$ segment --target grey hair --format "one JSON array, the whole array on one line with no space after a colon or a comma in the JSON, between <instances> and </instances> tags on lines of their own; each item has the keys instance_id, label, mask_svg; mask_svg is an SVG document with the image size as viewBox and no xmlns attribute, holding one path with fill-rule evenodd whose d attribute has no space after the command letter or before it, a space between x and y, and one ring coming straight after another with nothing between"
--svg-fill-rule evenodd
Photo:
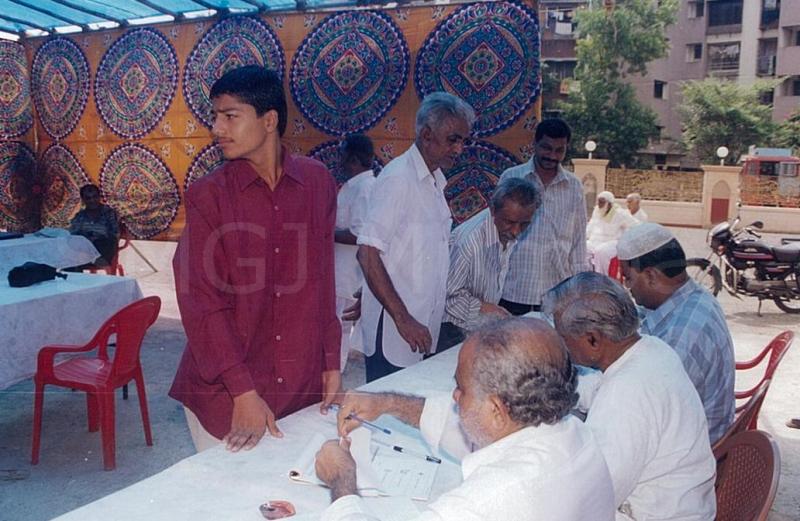
<instances>
[{"instance_id":1,"label":"grey hair","mask_svg":"<svg viewBox=\"0 0 800 521\"><path fill-rule=\"evenodd\" d=\"M493 210L497 211L503 208L506 200L511 199L521 206L526 207L533 205L538 209L541 205L541 194L537 187L531 182L522 178L509 178L500 182L496 187L492 195L491 202Z\"/></svg>"},{"instance_id":2,"label":"grey hair","mask_svg":"<svg viewBox=\"0 0 800 521\"><path fill-rule=\"evenodd\" d=\"M641 201L641 196L638 192L635 192L631 193L626 196L626 200L628 199L632 199L637 201Z\"/></svg>"},{"instance_id":3,"label":"grey hair","mask_svg":"<svg viewBox=\"0 0 800 521\"><path fill-rule=\"evenodd\" d=\"M565 345L556 332L541 320L517 318L505 320L484 326L471 334L470 338L477 342L472 368L473 382L480 394L497 396L505 405L512 420L521 426L537 426L543 423L550 425L555 424L575 407L578 397L576 392L577 372L571 362ZM540 322L549 332L542 333L532 329L530 324L535 321ZM538 347L549 343L549 349Z\"/></svg>"},{"instance_id":4,"label":"grey hair","mask_svg":"<svg viewBox=\"0 0 800 521\"><path fill-rule=\"evenodd\" d=\"M420 107L417 112L415 127L416 134L418 137L425 126L432 128L438 127L445 118L452 117L460 118L467 122L468 126L472 128L476 120L476 115L474 109L465 101L458 97L446 92L434 92L425 96Z\"/></svg>"},{"instance_id":5,"label":"grey hair","mask_svg":"<svg viewBox=\"0 0 800 521\"><path fill-rule=\"evenodd\" d=\"M543 301L544 313L553 317L559 333L571 336L579 336L589 332L598 334L613 342L619 342L636 334L639 327L639 319L636 306L627 291L617 282L608 277L595 272L582 272L562 282L547 292Z\"/></svg>"}]
</instances>

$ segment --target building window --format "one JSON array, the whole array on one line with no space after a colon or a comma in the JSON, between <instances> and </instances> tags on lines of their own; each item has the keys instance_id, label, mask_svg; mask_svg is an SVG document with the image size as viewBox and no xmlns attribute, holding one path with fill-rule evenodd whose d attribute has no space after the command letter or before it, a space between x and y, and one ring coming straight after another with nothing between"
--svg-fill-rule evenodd
<instances>
[{"instance_id":1,"label":"building window","mask_svg":"<svg viewBox=\"0 0 800 521\"><path fill-rule=\"evenodd\" d=\"M659 99L665 99L667 92L667 83L659 80L654 80L654 98Z\"/></svg>"},{"instance_id":2,"label":"building window","mask_svg":"<svg viewBox=\"0 0 800 521\"><path fill-rule=\"evenodd\" d=\"M732 25L741 25L742 21L742 0L719 0L709 3L708 23L709 27Z\"/></svg>"},{"instance_id":3,"label":"building window","mask_svg":"<svg viewBox=\"0 0 800 521\"><path fill-rule=\"evenodd\" d=\"M708 45L707 50L708 67L709 71L738 71L739 66L740 42L731 42L733 43L713 44Z\"/></svg>"},{"instance_id":4,"label":"building window","mask_svg":"<svg viewBox=\"0 0 800 521\"><path fill-rule=\"evenodd\" d=\"M686 60L688 62L696 62L702 60L702 53L703 43L693 43L687 45Z\"/></svg>"},{"instance_id":5,"label":"building window","mask_svg":"<svg viewBox=\"0 0 800 521\"><path fill-rule=\"evenodd\" d=\"M794 45L796 46L800 46L800 29L796 29L794 33Z\"/></svg>"},{"instance_id":6,"label":"building window","mask_svg":"<svg viewBox=\"0 0 800 521\"><path fill-rule=\"evenodd\" d=\"M774 90L770 90L768 91L762 92L760 96L760 100L761 104L765 105L772 106L774 101Z\"/></svg>"},{"instance_id":7,"label":"building window","mask_svg":"<svg viewBox=\"0 0 800 521\"><path fill-rule=\"evenodd\" d=\"M690 1L688 7L688 18L692 19L695 18L702 18L704 15L704 8L705 4L703 0L698 1Z\"/></svg>"},{"instance_id":8,"label":"building window","mask_svg":"<svg viewBox=\"0 0 800 521\"><path fill-rule=\"evenodd\" d=\"M800 78L795 78L791 80L790 96L800 96Z\"/></svg>"}]
</instances>

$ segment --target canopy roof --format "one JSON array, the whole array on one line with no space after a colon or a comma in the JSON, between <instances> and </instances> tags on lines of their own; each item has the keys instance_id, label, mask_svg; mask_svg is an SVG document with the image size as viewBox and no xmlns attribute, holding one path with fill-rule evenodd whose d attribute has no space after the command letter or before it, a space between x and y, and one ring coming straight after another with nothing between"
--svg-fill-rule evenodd
<instances>
[{"instance_id":1,"label":"canopy roof","mask_svg":"<svg viewBox=\"0 0 800 521\"><path fill-rule=\"evenodd\" d=\"M163 22L168 22L230 14L271 12L334 8L372 4L386 4L386 0L0 0L0 38L13 39L72 33Z\"/></svg>"}]
</instances>

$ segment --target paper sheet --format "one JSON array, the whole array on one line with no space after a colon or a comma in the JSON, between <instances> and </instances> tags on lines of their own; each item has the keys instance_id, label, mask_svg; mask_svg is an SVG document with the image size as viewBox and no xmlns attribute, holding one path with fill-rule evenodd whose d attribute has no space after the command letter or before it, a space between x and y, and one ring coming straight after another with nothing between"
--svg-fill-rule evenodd
<instances>
[{"instance_id":1,"label":"paper sheet","mask_svg":"<svg viewBox=\"0 0 800 521\"><path fill-rule=\"evenodd\" d=\"M425 501L429 499L438 465L413 455L399 454L386 447L372 443L370 430L359 428L350 433L351 445L351 454L356 462L358 491L363 496L373 496L377 495L405 497ZM288 474L293 481L324 486L315 473L315 455L326 439L320 434L316 433ZM404 439L407 447L410 440Z\"/></svg>"}]
</instances>

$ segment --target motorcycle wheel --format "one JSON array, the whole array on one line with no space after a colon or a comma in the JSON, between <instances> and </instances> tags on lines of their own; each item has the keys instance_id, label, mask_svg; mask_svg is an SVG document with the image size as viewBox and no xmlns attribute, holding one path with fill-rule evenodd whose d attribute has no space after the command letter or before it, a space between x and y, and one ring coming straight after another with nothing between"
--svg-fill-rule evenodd
<instances>
[{"instance_id":1,"label":"motorcycle wheel","mask_svg":"<svg viewBox=\"0 0 800 521\"><path fill-rule=\"evenodd\" d=\"M774 298L774 302L779 309L786 313L795 314L800 314L800 269L796 269L795 272L789 273L783 280L792 288L794 293L793 298L779 296Z\"/></svg>"},{"instance_id":2,"label":"motorcycle wheel","mask_svg":"<svg viewBox=\"0 0 800 521\"><path fill-rule=\"evenodd\" d=\"M686 270L689 277L693 279L699 284L704 287L716 297L722 286L721 274L718 268L710 263L707 259L698 258L687 259L687 265Z\"/></svg>"}]
</instances>

